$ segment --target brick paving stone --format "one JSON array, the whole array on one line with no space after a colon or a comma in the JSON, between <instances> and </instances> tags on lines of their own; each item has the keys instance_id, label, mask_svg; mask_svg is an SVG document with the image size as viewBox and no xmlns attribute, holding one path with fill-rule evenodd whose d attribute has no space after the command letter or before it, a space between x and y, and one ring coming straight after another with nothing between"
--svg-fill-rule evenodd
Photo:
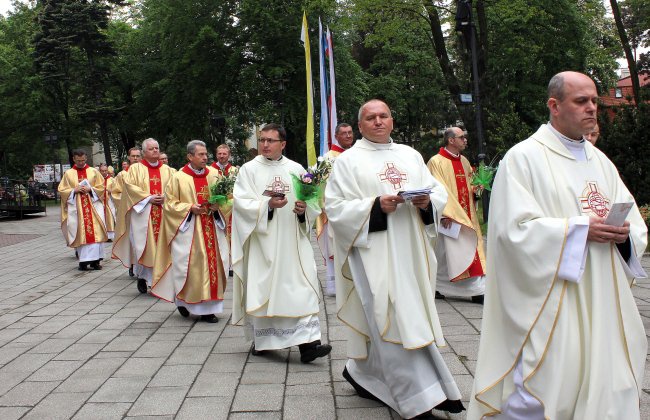
<instances>
[{"instance_id":1,"label":"brick paving stone","mask_svg":"<svg viewBox=\"0 0 650 420\"><path fill-rule=\"evenodd\" d=\"M212 420L227 419L231 401L221 397L193 397L191 398L186 398L177 415L175 420L187 420L206 419L208 418Z\"/></svg>"},{"instance_id":2,"label":"brick paving stone","mask_svg":"<svg viewBox=\"0 0 650 420\"><path fill-rule=\"evenodd\" d=\"M75 420L115 420L123 418L131 405L130 403L85 403L73 418Z\"/></svg>"},{"instance_id":3,"label":"brick paving stone","mask_svg":"<svg viewBox=\"0 0 650 420\"><path fill-rule=\"evenodd\" d=\"M182 404L189 387L147 387L137 400L127 414L130 416L146 416L151 415L155 416L168 415L175 415Z\"/></svg>"},{"instance_id":4,"label":"brick paving stone","mask_svg":"<svg viewBox=\"0 0 650 420\"><path fill-rule=\"evenodd\" d=\"M35 420L48 419L55 420L60 419L62 420L71 418L90 396L90 393L51 393L22 418L25 420Z\"/></svg>"}]
</instances>

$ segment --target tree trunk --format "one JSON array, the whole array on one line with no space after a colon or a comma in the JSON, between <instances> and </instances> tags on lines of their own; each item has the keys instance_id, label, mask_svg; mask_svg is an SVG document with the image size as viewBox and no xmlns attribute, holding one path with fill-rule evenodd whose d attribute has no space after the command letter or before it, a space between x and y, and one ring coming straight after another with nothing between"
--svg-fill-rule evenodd
<instances>
[{"instance_id":1,"label":"tree trunk","mask_svg":"<svg viewBox=\"0 0 650 420\"><path fill-rule=\"evenodd\" d=\"M110 145L107 125L105 121L101 121L99 124L100 137L102 142L105 158L105 162L107 166L113 166L111 150Z\"/></svg>"},{"instance_id":2,"label":"tree trunk","mask_svg":"<svg viewBox=\"0 0 650 420\"><path fill-rule=\"evenodd\" d=\"M472 123L472 115L468 106L460 102L460 84L455 74L447 52L444 37L441 26L440 17L434 5L422 2L428 14L433 46L444 77L448 90L465 126Z\"/></svg>"},{"instance_id":3,"label":"tree trunk","mask_svg":"<svg viewBox=\"0 0 650 420\"><path fill-rule=\"evenodd\" d=\"M617 0L610 0L612 11L621 43L625 54L629 69L632 83L632 89L636 107L640 107L640 86L638 73L636 64L625 29L622 20L620 11Z\"/></svg>"}]
</instances>

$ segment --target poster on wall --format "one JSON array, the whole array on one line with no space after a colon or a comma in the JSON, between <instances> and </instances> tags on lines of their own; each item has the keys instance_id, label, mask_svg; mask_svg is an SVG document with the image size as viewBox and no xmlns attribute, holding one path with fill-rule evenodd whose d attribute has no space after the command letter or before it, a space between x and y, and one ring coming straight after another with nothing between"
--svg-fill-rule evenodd
<instances>
[{"instance_id":1,"label":"poster on wall","mask_svg":"<svg viewBox=\"0 0 650 420\"><path fill-rule=\"evenodd\" d=\"M33 177L34 181L41 183L47 183L55 181L55 170L54 165L50 164L45 164L43 165L34 165L33 170Z\"/></svg>"}]
</instances>

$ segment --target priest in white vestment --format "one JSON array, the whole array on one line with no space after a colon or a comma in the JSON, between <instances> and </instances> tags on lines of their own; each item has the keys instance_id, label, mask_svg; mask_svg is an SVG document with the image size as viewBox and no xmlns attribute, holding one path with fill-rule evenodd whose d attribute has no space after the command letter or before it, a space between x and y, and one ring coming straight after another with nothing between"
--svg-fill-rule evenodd
<instances>
[{"instance_id":1,"label":"priest in white vestment","mask_svg":"<svg viewBox=\"0 0 650 420\"><path fill-rule=\"evenodd\" d=\"M647 230L632 196L623 183L611 161L582 136L596 124L598 93L592 80L582 73L564 72L553 77L549 84L550 123L541 126L535 134L510 149L499 165L492 191L488 235L488 270L480 347L468 419L494 418L503 419L640 419L640 396L647 350L646 333L631 290L634 277L646 277L638 261L647 245ZM609 212L617 213L622 202L632 209L624 220L608 219Z\"/></svg>"},{"instance_id":2,"label":"priest in white vestment","mask_svg":"<svg viewBox=\"0 0 650 420\"><path fill-rule=\"evenodd\" d=\"M254 342L252 353L258 355L264 351L299 346L302 362L307 363L330 353L331 347L320 342L321 328L318 314L321 297L313 251L310 241L311 228L320 211L318 205L308 205L304 202L296 199L291 174L300 175L305 172L301 165L283 156L282 152L286 144L286 133L283 127L276 124L268 124L262 128L259 141L261 154L241 167L234 188L233 226L232 234L233 294L233 324L247 326L247 334Z\"/></svg>"},{"instance_id":3,"label":"priest in white vestment","mask_svg":"<svg viewBox=\"0 0 650 420\"><path fill-rule=\"evenodd\" d=\"M445 188L428 171L420 154L410 147L394 143L390 136L393 126L390 110L383 101L373 100L360 107L359 128L364 137L336 160L326 188L325 203L334 242L337 290L337 315L348 327L348 359L343 375L353 386L361 397L379 400L405 418L421 417L433 419L432 408L458 413L463 410L460 392L438 349L445 344L435 305L436 261L434 250L438 224L447 199ZM423 189L407 201L397 193Z\"/></svg>"},{"instance_id":4,"label":"priest in white vestment","mask_svg":"<svg viewBox=\"0 0 650 420\"><path fill-rule=\"evenodd\" d=\"M61 197L61 228L68 247L75 248L79 261L79 271L85 271L89 267L95 270L101 270L100 262L104 257L104 244L108 239L104 219L104 205L102 200L104 192L104 179L98 170L86 164L87 156L83 150L79 149L73 151L74 166L65 172L58 187L58 191Z\"/></svg>"},{"instance_id":5,"label":"priest in white vestment","mask_svg":"<svg viewBox=\"0 0 650 420\"><path fill-rule=\"evenodd\" d=\"M157 246L151 293L155 296L176 304L180 314L185 317L192 315L200 316L202 321L213 323L219 322L216 314L223 312L223 301L226 285L228 262L228 244L225 232L227 217L218 212L219 204L209 204L210 186L214 185L219 174L217 170L207 166L208 153L205 143L199 140L191 140L187 146L187 156L189 163L175 173L165 189L165 199L161 230Z\"/></svg>"}]
</instances>

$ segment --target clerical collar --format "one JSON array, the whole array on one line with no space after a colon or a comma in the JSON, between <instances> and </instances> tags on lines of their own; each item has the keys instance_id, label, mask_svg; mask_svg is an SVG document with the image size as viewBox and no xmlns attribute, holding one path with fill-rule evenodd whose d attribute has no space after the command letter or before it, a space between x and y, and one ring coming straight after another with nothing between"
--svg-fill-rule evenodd
<instances>
[{"instance_id":1,"label":"clerical collar","mask_svg":"<svg viewBox=\"0 0 650 420\"><path fill-rule=\"evenodd\" d=\"M277 159L265 158L266 160L271 161L279 162L280 161L283 159L283 155L279 155L281 156Z\"/></svg>"},{"instance_id":2,"label":"clerical collar","mask_svg":"<svg viewBox=\"0 0 650 420\"><path fill-rule=\"evenodd\" d=\"M196 175L202 175L204 173L205 169L205 168L198 170L192 167L192 165L188 163L188 168L192 170Z\"/></svg>"},{"instance_id":3,"label":"clerical collar","mask_svg":"<svg viewBox=\"0 0 650 420\"><path fill-rule=\"evenodd\" d=\"M456 154L455 154L447 149L445 146L444 149L447 153L456 158L460 158L460 153Z\"/></svg>"},{"instance_id":4,"label":"clerical collar","mask_svg":"<svg viewBox=\"0 0 650 420\"><path fill-rule=\"evenodd\" d=\"M223 170L228 164L223 165L219 162L217 161L216 163L219 168Z\"/></svg>"},{"instance_id":5,"label":"clerical collar","mask_svg":"<svg viewBox=\"0 0 650 420\"><path fill-rule=\"evenodd\" d=\"M392 148L394 144L393 138L389 138L389 142L387 143L376 143L369 140L364 137L359 141L361 141L363 145L364 144L373 148L376 150L387 150Z\"/></svg>"},{"instance_id":6,"label":"clerical collar","mask_svg":"<svg viewBox=\"0 0 650 420\"><path fill-rule=\"evenodd\" d=\"M584 138L580 140L574 140L562 134L549 123L547 125L560 141L574 157L578 161L586 161L587 159L585 149L585 142Z\"/></svg>"},{"instance_id":7,"label":"clerical collar","mask_svg":"<svg viewBox=\"0 0 650 420\"><path fill-rule=\"evenodd\" d=\"M74 165L74 168L79 171L87 169L90 166L87 164L85 164L84 167L80 168L76 165Z\"/></svg>"},{"instance_id":8,"label":"clerical collar","mask_svg":"<svg viewBox=\"0 0 650 420\"><path fill-rule=\"evenodd\" d=\"M142 164L150 168L157 168L160 166L160 162L158 161L157 161L154 163L152 163L148 161L145 159L141 160L141 162Z\"/></svg>"}]
</instances>

